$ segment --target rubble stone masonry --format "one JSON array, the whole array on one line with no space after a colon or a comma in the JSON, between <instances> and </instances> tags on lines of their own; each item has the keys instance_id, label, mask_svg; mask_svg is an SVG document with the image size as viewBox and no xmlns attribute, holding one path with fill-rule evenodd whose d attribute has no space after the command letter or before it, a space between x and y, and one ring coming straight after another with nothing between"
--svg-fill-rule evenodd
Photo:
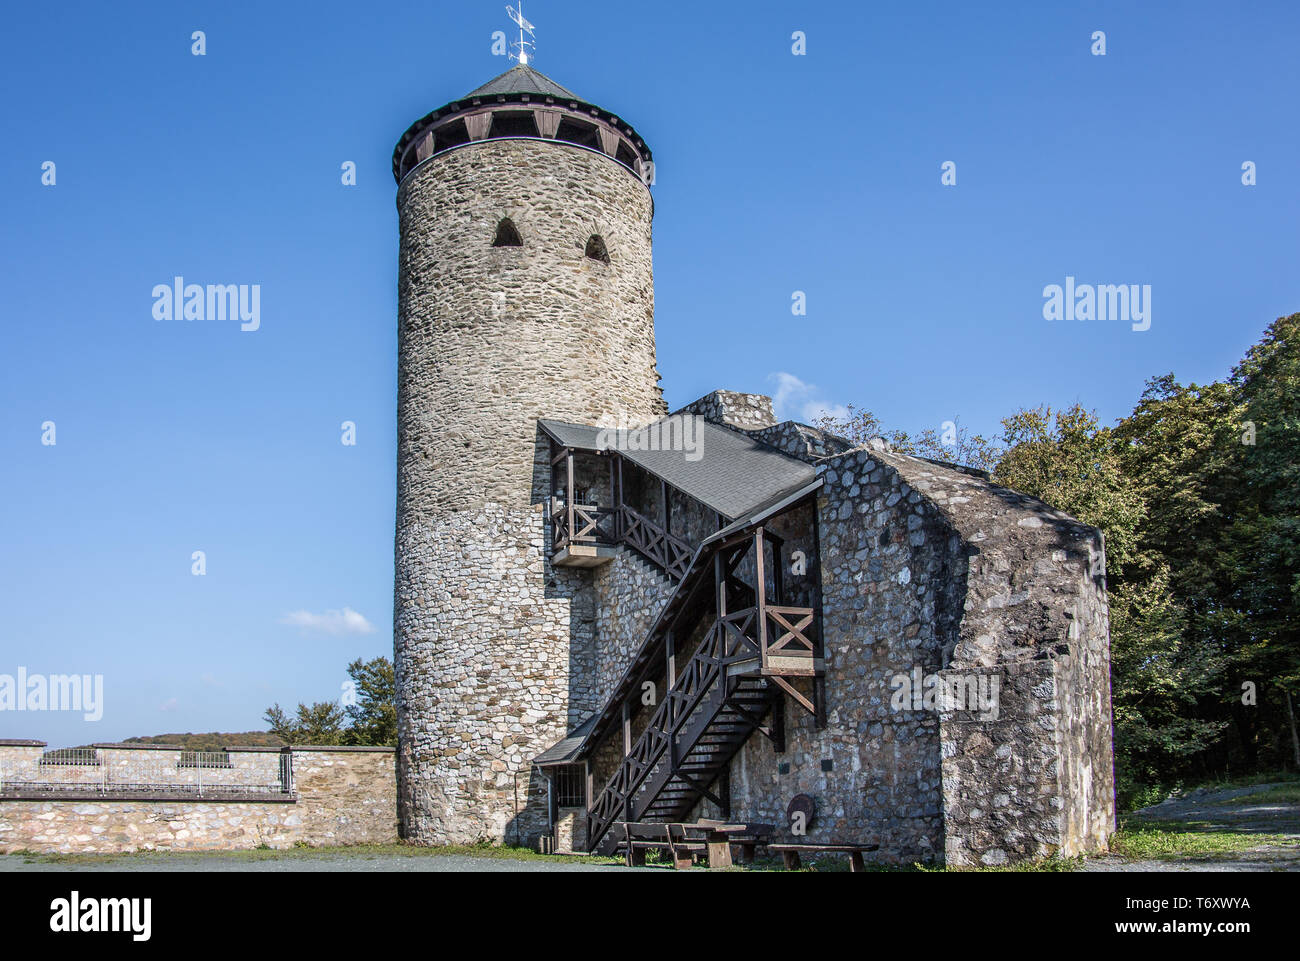
<instances>
[{"instance_id":1,"label":"rubble stone masonry","mask_svg":"<svg viewBox=\"0 0 1300 961\"><path fill-rule=\"evenodd\" d=\"M655 365L651 239L652 204L648 188L628 169L596 151L554 141L498 140L466 145L434 156L406 176L397 193L402 236L399 258L398 480L396 540L395 652L399 729L399 807L405 838L429 844L490 840L530 844L547 829L545 784L529 764L596 703L592 658L596 616L591 571L552 567L548 550L549 451L535 424L541 418L614 426L646 423L666 413ZM524 243L521 247L491 247L498 223L509 216ZM591 235L603 238L610 263L584 256Z\"/></svg>"},{"instance_id":2,"label":"rubble stone masonry","mask_svg":"<svg viewBox=\"0 0 1300 961\"><path fill-rule=\"evenodd\" d=\"M394 751L390 748L303 747L291 749L294 793L259 801L169 797L157 779L172 774L172 783L193 785L197 770L177 769L180 749L122 745L98 750L100 764L41 767L42 742L0 742L0 853L27 851L43 853L116 853L143 850L230 850L260 847L285 848L300 844L320 846L397 842ZM204 783L266 785L278 780L282 753L277 749L259 751L230 748L231 768L203 769ZM122 799L94 794L96 783L153 783L157 799ZM75 791L62 799L37 798L22 785L34 781L78 785ZM149 790L130 796L148 798Z\"/></svg>"}]
</instances>

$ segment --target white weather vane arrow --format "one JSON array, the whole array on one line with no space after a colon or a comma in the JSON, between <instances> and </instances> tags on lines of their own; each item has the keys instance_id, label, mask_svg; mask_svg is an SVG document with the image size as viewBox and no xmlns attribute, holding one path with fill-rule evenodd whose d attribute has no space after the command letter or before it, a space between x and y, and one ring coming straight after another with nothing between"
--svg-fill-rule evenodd
<instances>
[{"instance_id":1,"label":"white weather vane arrow","mask_svg":"<svg viewBox=\"0 0 1300 961\"><path fill-rule=\"evenodd\" d=\"M527 65L529 61L529 53L528 48L532 48L535 53L535 42L523 39L525 32L530 36L534 36L534 26L522 15L522 2L520 2L518 10L508 4L506 8L510 19L520 27L519 40L510 44L518 49L518 54L511 54L512 59L516 59L522 65Z\"/></svg>"}]
</instances>

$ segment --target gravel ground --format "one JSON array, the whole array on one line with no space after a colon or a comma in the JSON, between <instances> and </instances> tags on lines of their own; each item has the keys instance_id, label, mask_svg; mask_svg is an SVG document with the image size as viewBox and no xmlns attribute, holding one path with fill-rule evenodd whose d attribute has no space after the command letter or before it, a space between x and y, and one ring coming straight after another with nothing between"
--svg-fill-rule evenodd
<instances>
[{"instance_id":1,"label":"gravel ground","mask_svg":"<svg viewBox=\"0 0 1300 961\"><path fill-rule=\"evenodd\" d=\"M1286 803L1231 802L1283 785L1279 784L1261 784L1248 787L1213 791L1202 789L1182 798L1174 798L1140 810L1128 816L1130 823L1157 822L1183 822L1196 825L1200 829L1247 834L1284 835L1300 843L1300 804ZM1300 847L1261 844L1247 850L1215 855L1201 855L1173 860L1153 860L1127 861L1117 856L1089 859L1082 870L1090 872L1131 872L1148 871L1171 872L1253 872L1300 871Z\"/></svg>"},{"instance_id":2,"label":"gravel ground","mask_svg":"<svg viewBox=\"0 0 1300 961\"><path fill-rule=\"evenodd\" d=\"M275 858L249 858L219 854L175 854L109 855L94 859L79 858L74 861L51 861L20 855L0 855L0 872L93 872L97 871L132 872L376 872L571 872L627 871L623 866L591 864L558 858L551 860L519 860L461 855L419 854L354 854L339 851L316 854L294 853Z\"/></svg>"}]
</instances>

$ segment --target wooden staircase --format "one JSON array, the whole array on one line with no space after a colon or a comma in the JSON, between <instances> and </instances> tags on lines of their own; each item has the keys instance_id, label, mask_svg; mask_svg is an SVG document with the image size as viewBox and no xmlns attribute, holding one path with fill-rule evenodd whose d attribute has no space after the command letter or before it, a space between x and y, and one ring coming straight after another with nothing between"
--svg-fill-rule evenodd
<instances>
[{"instance_id":1,"label":"wooden staircase","mask_svg":"<svg viewBox=\"0 0 1300 961\"><path fill-rule=\"evenodd\" d=\"M617 822L682 820L704 798L726 810L728 804L714 792L734 756L757 730L772 740L778 751L784 750L784 714L787 694L823 724L823 663L816 608L784 606L782 538L758 521L724 529L695 546L673 535L663 525L637 512L621 500L622 477L612 472L615 505L609 509L561 504L553 508L553 551L588 543L627 548L656 568L669 595L635 655L592 723L580 752L566 761L587 763L590 793L594 787L591 769L597 750L623 724L623 756L588 810L588 850L611 851L616 843L611 827ZM647 684L665 692L657 706L643 709L640 701ZM632 717L643 710L654 711L633 744ZM571 450L552 457L569 457L567 491L575 490ZM679 670L679 655L685 656L704 625L703 637Z\"/></svg>"},{"instance_id":2,"label":"wooden staircase","mask_svg":"<svg viewBox=\"0 0 1300 961\"><path fill-rule=\"evenodd\" d=\"M617 821L680 820L704 797L722 805L722 801L709 789L753 732L761 731L783 747L783 705L776 691L759 671L760 651L755 640L730 629L721 618L714 623L630 752L625 757L591 808L588 838L590 849L610 853L615 843L608 829ZM773 714L773 724L764 724L768 715Z\"/></svg>"}]
</instances>

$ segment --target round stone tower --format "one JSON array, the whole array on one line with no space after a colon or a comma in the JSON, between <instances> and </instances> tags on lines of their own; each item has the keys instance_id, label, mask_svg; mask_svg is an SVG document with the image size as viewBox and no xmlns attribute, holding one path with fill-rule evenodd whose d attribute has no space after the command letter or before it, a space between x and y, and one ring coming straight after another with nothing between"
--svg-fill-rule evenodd
<instances>
[{"instance_id":1,"label":"round stone tower","mask_svg":"<svg viewBox=\"0 0 1300 961\"><path fill-rule=\"evenodd\" d=\"M546 827L545 789L529 763L595 706L574 693L582 686L569 669L576 651L590 642L590 573L550 566L544 524L550 479L549 447L538 435L539 418L584 423L645 423L665 413L655 362L651 244L653 166L649 149L629 125L522 64L411 125L398 143L393 160L400 223L398 449L394 619L398 726L398 797L403 836L420 843L459 843L485 839L528 843Z\"/></svg>"}]
</instances>

